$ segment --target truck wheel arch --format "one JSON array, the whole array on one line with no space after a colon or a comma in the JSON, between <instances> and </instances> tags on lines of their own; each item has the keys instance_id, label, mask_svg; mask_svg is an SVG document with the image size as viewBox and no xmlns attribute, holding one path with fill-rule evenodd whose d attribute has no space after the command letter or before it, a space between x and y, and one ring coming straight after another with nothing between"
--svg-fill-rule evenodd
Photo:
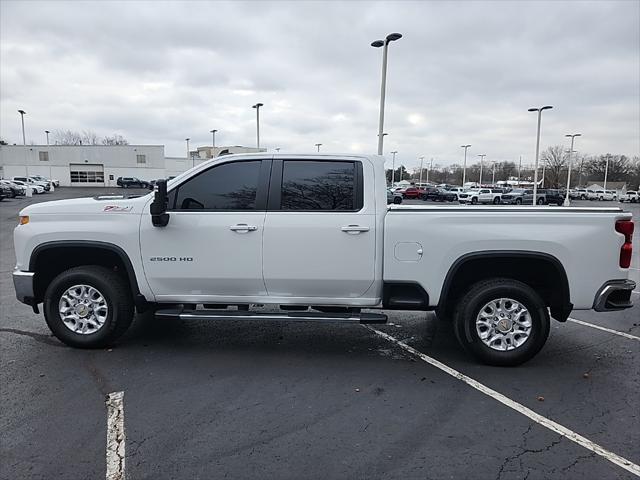
<instances>
[{"instance_id":1,"label":"truck wheel arch","mask_svg":"<svg viewBox=\"0 0 640 480\"><path fill-rule=\"evenodd\" d=\"M540 290L540 294L550 308L552 316L558 321L566 321L573 307L570 301L570 289L565 269L559 260L554 256L546 253L514 250L490 251L469 253L461 256L452 264L444 280L437 309L441 316L450 317L452 308L460 294L470 285L480 280L499 276L518 280Z\"/></svg>"},{"instance_id":2,"label":"truck wheel arch","mask_svg":"<svg viewBox=\"0 0 640 480\"><path fill-rule=\"evenodd\" d=\"M33 249L29 262L29 271L36 272L36 284L34 285L37 301L41 300L43 294L49 281L62 270L85 264L92 264L118 267L122 267L123 275L128 282L138 311L144 311L146 302L140 292L135 271L128 255L122 248L112 243L86 240L69 241L63 240L42 243ZM77 253L72 260L60 262L48 269L44 269L46 275L37 275L38 271L43 271L43 267L54 255L58 258L69 250L81 253L78 257ZM104 264L107 259L111 262ZM64 260L69 259L65 256ZM37 281L40 276L40 282Z\"/></svg>"}]
</instances>

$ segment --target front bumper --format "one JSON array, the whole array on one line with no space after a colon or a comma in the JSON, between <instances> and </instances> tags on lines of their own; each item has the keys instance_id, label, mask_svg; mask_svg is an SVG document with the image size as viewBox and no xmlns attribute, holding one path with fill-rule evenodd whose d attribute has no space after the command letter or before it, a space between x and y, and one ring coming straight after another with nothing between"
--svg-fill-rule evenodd
<instances>
[{"instance_id":1,"label":"front bumper","mask_svg":"<svg viewBox=\"0 0 640 480\"><path fill-rule=\"evenodd\" d=\"M16 292L16 298L21 302L33 306L35 301L34 294L34 272L26 272L14 269L13 276L14 287Z\"/></svg>"},{"instance_id":2,"label":"front bumper","mask_svg":"<svg viewBox=\"0 0 640 480\"><path fill-rule=\"evenodd\" d=\"M621 310L633 307L631 299L631 293L636 287L636 282L629 280L612 280L605 283L599 290L594 299L593 309L600 312Z\"/></svg>"}]
</instances>

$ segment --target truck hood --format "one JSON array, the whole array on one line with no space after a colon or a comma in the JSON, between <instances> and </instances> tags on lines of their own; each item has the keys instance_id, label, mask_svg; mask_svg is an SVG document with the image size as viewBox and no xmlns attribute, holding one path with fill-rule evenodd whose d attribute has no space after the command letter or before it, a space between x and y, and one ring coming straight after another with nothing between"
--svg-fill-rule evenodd
<instances>
[{"instance_id":1,"label":"truck hood","mask_svg":"<svg viewBox=\"0 0 640 480\"><path fill-rule=\"evenodd\" d=\"M80 198L52 201L44 202L30 205L21 210L19 215L62 214L85 214L89 213L102 214L125 214L130 213L140 214L144 206L151 198L151 193L140 197L107 196Z\"/></svg>"}]
</instances>

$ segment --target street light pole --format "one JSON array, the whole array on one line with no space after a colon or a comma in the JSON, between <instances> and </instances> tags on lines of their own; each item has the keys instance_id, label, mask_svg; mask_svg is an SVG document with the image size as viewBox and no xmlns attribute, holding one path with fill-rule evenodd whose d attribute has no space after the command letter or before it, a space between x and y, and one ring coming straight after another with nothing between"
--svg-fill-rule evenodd
<instances>
[{"instance_id":1,"label":"street light pole","mask_svg":"<svg viewBox=\"0 0 640 480\"><path fill-rule=\"evenodd\" d=\"M420 174L419 179L420 187L422 183L423 167L424 156L419 157L419 158L421 162L420 165ZM428 177L429 173L427 171L427 183L428 181Z\"/></svg>"},{"instance_id":2,"label":"street light pole","mask_svg":"<svg viewBox=\"0 0 640 480\"><path fill-rule=\"evenodd\" d=\"M392 151L391 153L393 157L392 164L392 174L391 187L393 187L395 180L395 160L396 154L399 152L395 151Z\"/></svg>"},{"instance_id":3,"label":"street light pole","mask_svg":"<svg viewBox=\"0 0 640 480\"><path fill-rule=\"evenodd\" d=\"M50 131L46 130L45 129L46 137L46 141L48 147L49 145L49 137Z\"/></svg>"},{"instance_id":4,"label":"street light pole","mask_svg":"<svg viewBox=\"0 0 640 480\"><path fill-rule=\"evenodd\" d=\"M492 185L495 185L495 169L496 161L493 161L492 164Z\"/></svg>"},{"instance_id":5,"label":"street light pole","mask_svg":"<svg viewBox=\"0 0 640 480\"><path fill-rule=\"evenodd\" d=\"M22 130L23 142L23 146L27 147L26 146L25 128L24 123L24 116L26 113L24 110L20 109L17 111L20 113L21 117Z\"/></svg>"},{"instance_id":6,"label":"street light pole","mask_svg":"<svg viewBox=\"0 0 640 480\"><path fill-rule=\"evenodd\" d=\"M608 170L609 162L611 155L607 153L606 158L605 174L604 179L604 188L606 194L607 180Z\"/></svg>"},{"instance_id":7,"label":"street light pole","mask_svg":"<svg viewBox=\"0 0 640 480\"><path fill-rule=\"evenodd\" d=\"M320 143L316 143L315 145L317 148L317 152L320 152L320 146L322 146L322 144Z\"/></svg>"},{"instance_id":8,"label":"street light pole","mask_svg":"<svg viewBox=\"0 0 640 480\"><path fill-rule=\"evenodd\" d=\"M187 160L188 160L190 155L190 151L189 144L190 138L186 138L185 140L186 142L187 156ZM192 156L192 169L194 165L194 161Z\"/></svg>"},{"instance_id":9,"label":"street light pole","mask_svg":"<svg viewBox=\"0 0 640 480\"><path fill-rule=\"evenodd\" d=\"M259 109L265 104L261 103L257 103L251 107L256 109L256 125L257 145L257 149L260 149L260 124Z\"/></svg>"},{"instance_id":10,"label":"street light pole","mask_svg":"<svg viewBox=\"0 0 640 480\"><path fill-rule=\"evenodd\" d=\"M464 156L463 173L462 186L464 189L464 187L466 180L466 174L467 154L467 150L471 145L469 144L467 145L462 145L461 148L464 148Z\"/></svg>"},{"instance_id":11,"label":"street light pole","mask_svg":"<svg viewBox=\"0 0 640 480\"><path fill-rule=\"evenodd\" d=\"M482 181L483 165L483 161L486 156L486 154L481 154L477 155L480 157L480 164L479 183L480 188L482 185Z\"/></svg>"},{"instance_id":12,"label":"street light pole","mask_svg":"<svg viewBox=\"0 0 640 480\"><path fill-rule=\"evenodd\" d=\"M531 112L537 112L538 114L537 130L536 149L535 160L534 173L534 177L533 196L532 203L535 204L537 203L537 188L538 170L539 152L539 148L541 128L541 116L543 110L552 109L554 106L545 106L538 108L529 108L528 111Z\"/></svg>"},{"instance_id":13,"label":"street light pole","mask_svg":"<svg viewBox=\"0 0 640 480\"><path fill-rule=\"evenodd\" d=\"M571 175L572 163L572 157L574 145L574 141L575 137L581 136L580 132L575 134L568 134L564 137L571 137L571 144L569 152L569 160L568 165L567 182L566 193L564 202L564 206L570 206L570 198L569 194L570 186Z\"/></svg>"},{"instance_id":14,"label":"street light pole","mask_svg":"<svg viewBox=\"0 0 640 480\"><path fill-rule=\"evenodd\" d=\"M215 135L218 130L214 129L209 132L212 134L212 147L215 148Z\"/></svg>"},{"instance_id":15,"label":"street light pole","mask_svg":"<svg viewBox=\"0 0 640 480\"><path fill-rule=\"evenodd\" d=\"M385 40L377 40L371 43L371 46L376 48L383 47L382 71L381 78L381 88L380 101L379 116L378 139L378 155L383 155L383 140L384 116L384 112L386 89L387 62L388 46L390 42L398 40L403 37L401 33L392 33L387 36Z\"/></svg>"}]
</instances>

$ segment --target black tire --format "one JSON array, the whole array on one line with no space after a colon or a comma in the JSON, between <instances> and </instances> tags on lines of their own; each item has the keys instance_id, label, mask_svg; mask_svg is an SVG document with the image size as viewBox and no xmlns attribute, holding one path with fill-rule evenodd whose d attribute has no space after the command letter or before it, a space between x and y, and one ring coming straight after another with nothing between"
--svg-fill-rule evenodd
<instances>
[{"instance_id":1,"label":"black tire","mask_svg":"<svg viewBox=\"0 0 640 480\"><path fill-rule=\"evenodd\" d=\"M494 199L492 203L495 205L500 204L500 199L501 198L498 197L494 198Z\"/></svg>"},{"instance_id":2,"label":"black tire","mask_svg":"<svg viewBox=\"0 0 640 480\"><path fill-rule=\"evenodd\" d=\"M550 319L548 310L539 295L529 286L516 280L503 278L496 278L478 282L474 285L468 291L459 301L453 317L455 334L462 347L480 361L489 365L504 366L516 366L529 360L537 354L544 345L548 337L550 328ZM529 312L531 319L531 330L527 339L519 346L514 349L505 351L499 351L488 346L481 340L476 328L476 319L482 308L493 299L508 298L521 303Z\"/></svg>"},{"instance_id":3,"label":"black tire","mask_svg":"<svg viewBox=\"0 0 640 480\"><path fill-rule=\"evenodd\" d=\"M545 203L545 202L543 198L539 198L536 203L538 204L536 205L544 205Z\"/></svg>"},{"instance_id":4,"label":"black tire","mask_svg":"<svg viewBox=\"0 0 640 480\"><path fill-rule=\"evenodd\" d=\"M476 197L472 197L471 202L472 205L476 205L478 202L478 198Z\"/></svg>"},{"instance_id":5,"label":"black tire","mask_svg":"<svg viewBox=\"0 0 640 480\"><path fill-rule=\"evenodd\" d=\"M562 206L564 205L564 201L558 201L556 205L558 206Z\"/></svg>"},{"instance_id":6,"label":"black tire","mask_svg":"<svg viewBox=\"0 0 640 480\"><path fill-rule=\"evenodd\" d=\"M402 197L395 196L393 200L393 203L396 204L401 204L402 202Z\"/></svg>"},{"instance_id":7,"label":"black tire","mask_svg":"<svg viewBox=\"0 0 640 480\"><path fill-rule=\"evenodd\" d=\"M517 205L521 205L522 204L522 200L521 198L517 198L515 201L516 206Z\"/></svg>"},{"instance_id":8,"label":"black tire","mask_svg":"<svg viewBox=\"0 0 640 480\"><path fill-rule=\"evenodd\" d=\"M53 333L59 340L69 346L79 348L103 348L109 346L123 334L131 325L134 315L134 305L128 282L113 271L105 267L93 265L72 268L61 273L51 281L45 293L44 300L44 314L46 322ZM85 334L76 333L64 324L59 312L59 302L65 291L75 285L87 285L93 287L99 291L105 299L108 309L107 315L103 325L96 332Z\"/></svg>"}]
</instances>

